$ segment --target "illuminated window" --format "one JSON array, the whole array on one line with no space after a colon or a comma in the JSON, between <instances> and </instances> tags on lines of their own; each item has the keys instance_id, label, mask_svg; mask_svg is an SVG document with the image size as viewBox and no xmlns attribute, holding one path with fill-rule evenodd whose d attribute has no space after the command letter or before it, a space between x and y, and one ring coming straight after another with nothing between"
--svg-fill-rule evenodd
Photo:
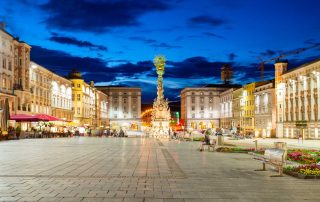
<instances>
[{"instance_id":1,"label":"illuminated window","mask_svg":"<svg viewBox=\"0 0 320 202\"><path fill-rule=\"evenodd\" d=\"M195 97L192 97L191 100L191 101L194 105L195 101Z\"/></svg>"}]
</instances>

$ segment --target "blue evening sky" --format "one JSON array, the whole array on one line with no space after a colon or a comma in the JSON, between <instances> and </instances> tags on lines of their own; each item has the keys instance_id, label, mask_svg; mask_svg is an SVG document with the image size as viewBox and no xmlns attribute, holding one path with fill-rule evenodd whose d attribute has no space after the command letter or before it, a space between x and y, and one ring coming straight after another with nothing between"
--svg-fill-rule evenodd
<instances>
[{"instance_id":1,"label":"blue evening sky","mask_svg":"<svg viewBox=\"0 0 320 202\"><path fill-rule=\"evenodd\" d=\"M320 12L318 12L320 1L314 0L173 0L164 1L158 0L142 1L120 0L4 0L0 2L0 20L6 22L6 28L8 32L26 42L32 46L31 59L53 71L66 76L72 68L76 68L83 72L87 81L94 80L97 85L118 85L139 86L143 88L143 102L150 102L155 96L156 76L153 69L152 60L156 54L164 54L168 60L165 78L165 95L172 100L177 100L180 92L183 87L204 85L210 83L220 83L220 69L222 65L227 63L231 64L234 70L234 77L233 82L243 84L248 82L260 80L259 63L259 58L268 59L293 50L313 46L320 43ZM318 58L320 51L318 47L306 51L300 54L287 57L291 68ZM273 78L272 62L266 65L265 79Z\"/></svg>"}]
</instances>

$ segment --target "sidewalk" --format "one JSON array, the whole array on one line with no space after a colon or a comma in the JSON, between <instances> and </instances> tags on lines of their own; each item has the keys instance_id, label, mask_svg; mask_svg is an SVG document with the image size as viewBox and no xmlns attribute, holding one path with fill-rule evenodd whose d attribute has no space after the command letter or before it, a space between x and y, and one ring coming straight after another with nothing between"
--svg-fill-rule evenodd
<instances>
[{"instance_id":1,"label":"sidewalk","mask_svg":"<svg viewBox=\"0 0 320 202\"><path fill-rule=\"evenodd\" d=\"M311 149L320 149L320 140L303 140L303 144L301 141L299 144L297 139L273 138L265 138L267 139L259 138L247 139L233 140L228 137L224 137L224 142L230 144L232 144L238 146L242 146L254 148L255 146L254 140L258 140L258 148L274 147L274 142L286 142L288 148Z\"/></svg>"}]
</instances>

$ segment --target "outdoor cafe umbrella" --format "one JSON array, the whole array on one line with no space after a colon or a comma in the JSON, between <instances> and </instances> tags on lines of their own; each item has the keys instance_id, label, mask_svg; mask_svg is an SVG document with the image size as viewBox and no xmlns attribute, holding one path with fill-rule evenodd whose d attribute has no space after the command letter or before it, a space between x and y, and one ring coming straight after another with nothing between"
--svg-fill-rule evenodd
<instances>
[{"instance_id":1,"label":"outdoor cafe umbrella","mask_svg":"<svg viewBox=\"0 0 320 202\"><path fill-rule=\"evenodd\" d=\"M10 116L10 120L15 120L17 122L36 122L41 121L38 118L32 115L21 114L18 114Z\"/></svg>"},{"instance_id":2,"label":"outdoor cafe umbrella","mask_svg":"<svg viewBox=\"0 0 320 202\"><path fill-rule=\"evenodd\" d=\"M41 121L60 121L62 120L58 118L50 115L44 114L35 114L37 115L33 115Z\"/></svg>"}]
</instances>

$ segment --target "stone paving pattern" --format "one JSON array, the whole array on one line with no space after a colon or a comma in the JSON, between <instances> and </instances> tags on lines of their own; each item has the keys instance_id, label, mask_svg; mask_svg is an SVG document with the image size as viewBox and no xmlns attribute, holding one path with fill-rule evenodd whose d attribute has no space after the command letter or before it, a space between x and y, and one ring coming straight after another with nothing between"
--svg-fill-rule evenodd
<instances>
[{"instance_id":1,"label":"stone paving pattern","mask_svg":"<svg viewBox=\"0 0 320 202\"><path fill-rule=\"evenodd\" d=\"M297 201L320 201L320 180L307 180L297 179L289 176L281 177L269 177L276 172L271 169L265 172L256 172L255 169L261 168L261 163L252 160L248 154L235 154L211 152L200 152L196 150L199 143L193 142L161 141L149 138L83 138L39 139L29 139L14 141L0 142L0 201L112 201L145 202L197 202L216 201L220 202L235 201Z\"/></svg>"}]
</instances>

